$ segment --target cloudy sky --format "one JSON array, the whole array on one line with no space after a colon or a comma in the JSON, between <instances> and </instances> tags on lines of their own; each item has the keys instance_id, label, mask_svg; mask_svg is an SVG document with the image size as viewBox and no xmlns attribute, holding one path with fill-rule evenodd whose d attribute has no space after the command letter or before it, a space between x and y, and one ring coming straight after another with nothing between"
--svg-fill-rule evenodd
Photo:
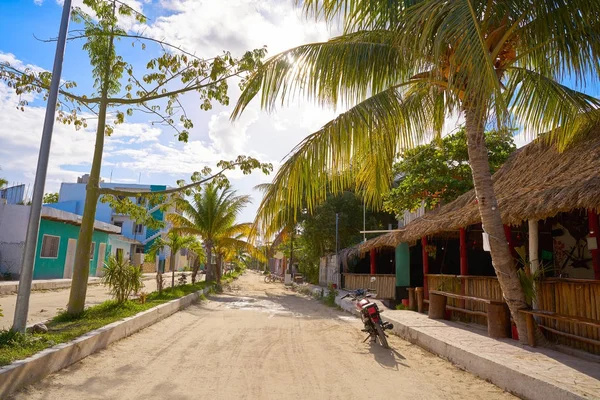
<instances>
[{"instance_id":1,"label":"cloudy sky","mask_svg":"<svg viewBox=\"0 0 600 400\"><path fill-rule=\"evenodd\" d=\"M251 155L277 166L285 155L304 137L335 116L334 110L323 110L306 103L292 105L270 115L260 110L258 104L252 104L239 121L231 123L228 117L240 91L233 82L230 86L231 106L225 107L217 104L208 112L199 109L197 99L192 93L182 99L195 124L187 144L178 142L172 131L138 115L118 127L114 135L107 139L104 151L102 177L113 182L126 182L174 185L177 179L188 179L191 173L222 159L232 159L239 154ZM290 0L157 0L129 2L149 17L147 26L128 26L133 30L171 43L203 57L211 57L227 50L236 55L266 45L270 55L302 43L325 40L334 33L323 24L306 19ZM51 70L56 45L37 40L56 37L59 25L62 1L50 0L4 0L0 17L0 62L7 62L17 66ZM5 85L0 82L0 175L11 182L29 184L33 182L45 109L42 100L33 98L24 113L16 109L19 98ZM57 192L61 182L74 182L79 175L89 172L94 140L95 121L90 120L89 129L76 131L69 126L55 124L46 188L46 192ZM67 46L62 78L77 81L79 93L89 93L91 89L90 69L81 41L70 41ZM255 205L247 209L241 219L252 220L261 195L251 189L257 184L272 179L257 172L249 176L231 175L234 186L241 193L252 194ZM127 61L133 63L141 74L147 60L161 54L150 46L145 51L131 48L129 42L120 48ZM75 6L83 1L73 0Z\"/></svg>"}]
</instances>

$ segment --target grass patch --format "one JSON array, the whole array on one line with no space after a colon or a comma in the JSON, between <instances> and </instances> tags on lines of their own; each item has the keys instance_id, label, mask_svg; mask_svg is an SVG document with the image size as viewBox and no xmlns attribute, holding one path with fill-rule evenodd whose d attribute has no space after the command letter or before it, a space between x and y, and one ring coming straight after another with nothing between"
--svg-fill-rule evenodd
<instances>
[{"instance_id":1,"label":"grass patch","mask_svg":"<svg viewBox=\"0 0 600 400\"><path fill-rule=\"evenodd\" d=\"M154 292L150 293L143 304L137 300L129 300L121 304L112 300L106 301L98 305L87 308L81 315L74 317L64 312L56 316L47 324L48 332L44 334L20 333L9 331L0 331L0 366L9 364L13 361L26 358L42 350L74 339L86 333L127 317L133 316L148 309L206 288L206 282L199 282L193 285L189 284L164 289L161 294Z\"/></svg>"},{"instance_id":2,"label":"grass patch","mask_svg":"<svg viewBox=\"0 0 600 400\"><path fill-rule=\"evenodd\" d=\"M404 304L400 303L401 304L397 304L395 307L396 310L408 310L408 306L407 308Z\"/></svg>"}]
</instances>

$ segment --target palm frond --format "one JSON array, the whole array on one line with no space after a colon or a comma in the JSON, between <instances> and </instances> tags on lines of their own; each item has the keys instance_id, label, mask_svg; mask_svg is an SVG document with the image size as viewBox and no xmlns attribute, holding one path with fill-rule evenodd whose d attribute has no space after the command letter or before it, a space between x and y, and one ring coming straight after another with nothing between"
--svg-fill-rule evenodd
<instances>
[{"instance_id":1,"label":"palm frond","mask_svg":"<svg viewBox=\"0 0 600 400\"><path fill-rule=\"evenodd\" d=\"M506 97L512 108L512 113L516 121L530 137L547 132L545 138L564 147L574 137L600 122L599 114L600 106L600 100L593 97L569 88L543 75L523 68L512 67L507 70L509 79L506 85Z\"/></svg>"},{"instance_id":2,"label":"palm frond","mask_svg":"<svg viewBox=\"0 0 600 400\"><path fill-rule=\"evenodd\" d=\"M256 73L251 77L232 114L232 118L237 118L253 98L261 91L261 106L271 112L279 102L283 104L292 100L301 94L303 98L324 105L336 106L341 104L346 106L353 105L368 98L371 94L379 92L406 79L414 73L414 69L410 68L410 54L401 52L393 45L397 36L391 32L380 31L376 32L362 32L358 35L336 37L327 42L303 45L281 53L266 61Z\"/></svg>"}]
</instances>

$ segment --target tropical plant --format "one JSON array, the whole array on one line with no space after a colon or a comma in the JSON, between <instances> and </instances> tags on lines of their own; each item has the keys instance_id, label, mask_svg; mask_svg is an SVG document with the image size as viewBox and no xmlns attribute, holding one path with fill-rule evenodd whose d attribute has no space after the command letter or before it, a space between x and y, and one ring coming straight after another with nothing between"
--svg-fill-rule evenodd
<instances>
[{"instance_id":1,"label":"tropical plant","mask_svg":"<svg viewBox=\"0 0 600 400\"><path fill-rule=\"evenodd\" d=\"M301 45L268 59L250 79L235 108L233 118L237 118L260 90L262 107L272 111L277 105L300 95L324 105L345 106L347 110L302 141L279 170L273 182L273 197L286 202L292 211L303 202L311 209L330 192L339 192L353 184L364 193L367 203L378 205L392 183L392 166L399 151L422 143L433 135L439 137L447 117L464 117L470 165L482 223L490 238L492 260L501 287L522 341L526 341L526 322L520 310L528 307L504 234L500 210L494 193L484 138L486 124L521 127L531 136L543 134L545 139L564 147L572 138L598 123L600 100L566 86L562 82L584 85L600 80L600 2L585 0L443 0L303 0L306 13L343 25L344 34L326 42Z\"/></svg>"},{"instance_id":2,"label":"tropical plant","mask_svg":"<svg viewBox=\"0 0 600 400\"><path fill-rule=\"evenodd\" d=\"M258 65L266 52L264 48L247 52L239 59L227 52L215 57L203 59L163 41L122 29L123 18L141 24L146 23L146 16L120 0L84 0L85 9L92 11L92 16L79 7L73 7L72 18L75 29L71 30L67 40L80 40L84 42L82 48L88 55L93 86L91 93L85 94L76 91L77 83L65 80L60 89L57 107L57 120L79 129L88 127L87 115L92 115L96 122L94 151L84 206L80 232L77 242L72 283L67 312L72 315L80 314L84 309L89 271L89 254L98 199L102 196L120 196L125 199L129 196L157 197L184 188L176 188L152 193L100 188L100 176L105 137L111 135L117 125L121 124L138 112L151 115L163 125L173 129L179 141L186 142L193 125L180 100L180 96L186 93L195 93L203 110L210 110L214 102L229 104L227 79L241 76L241 86L245 81L244 76ZM50 72L20 68L6 63L0 63L0 78L19 94L41 94L46 98L52 77ZM128 62L118 53L121 48L115 43L127 38L143 52L148 44L159 56L151 58L144 64L146 71L142 74L137 73L136 67L139 63ZM215 174L205 169L203 181L225 178L222 172L238 167L245 173L257 168L267 171L271 167L252 158L241 156L234 161L220 161L217 166L222 170ZM29 96L22 96L18 106L23 111L27 105Z\"/></svg>"},{"instance_id":3,"label":"tropical plant","mask_svg":"<svg viewBox=\"0 0 600 400\"><path fill-rule=\"evenodd\" d=\"M121 304L128 300L130 295L138 292L143 287L142 274L141 268L131 265L128 260L117 259L116 257L111 255L104 264L104 274L100 282L108 286L111 294L118 303Z\"/></svg>"},{"instance_id":4,"label":"tropical plant","mask_svg":"<svg viewBox=\"0 0 600 400\"><path fill-rule=\"evenodd\" d=\"M187 249L191 246L195 246L197 242L197 238L193 236L183 234L176 229L170 229L165 235L157 237L149 248L150 259L154 259L159 252L166 247L169 247L170 251L170 266L172 273L172 283L171 287L174 287L175 283L175 266L178 252L183 249ZM156 272L160 275L160 270Z\"/></svg>"},{"instance_id":5,"label":"tropical plant","mask_svg":"<svg viewBox=\"0 0 600 400\"><path fill-rule=\"evenodd\" d=\"M235 245L243 245L240 236L249 231L250 224L236 224L236 219L240 212L250 201L249 196L239 196L228 186L221 188L215 184L211 183L195 188L188 192L189 198L178 197L174 203L180 213L172 213L167 217L174 226L173 230L185 234L196 235L201 238L205 248L208 268L205 280L216 280L218 285L220 284L220 271L212 262L214 254L216 259L222 255L223 249ZM195 281L199 266L195 264L192 271L192 280ZM218 261L219 267L222 262Z\"/></svg>"},{"instance_id":6,"label":"tropical plant","mask_svg":"<svg viewBox=\"0 0 600 400\"><path fill-rule=\"evenodd\" d=\"M43 197L43 202L44 204L57 203L59 199L59 194L57 193L45 193Z\"/></svg>"}]
</instances>

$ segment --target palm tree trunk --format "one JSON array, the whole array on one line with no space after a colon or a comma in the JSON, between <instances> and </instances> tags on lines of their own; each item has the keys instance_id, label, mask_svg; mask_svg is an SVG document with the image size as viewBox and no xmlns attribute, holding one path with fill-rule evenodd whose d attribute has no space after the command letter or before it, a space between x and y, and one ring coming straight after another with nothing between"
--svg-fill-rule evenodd
<instances>
[{"instance_id":1,"label":"palm tree trunk","mask_svg":"<svg viewBox=\"0 0 600 400\"><path fill-rule=\"evenodd\" d=\"M492 262L505 300L509 308L516 325L521 343L527 343L527 329L524 315L518 311L528 308L523 290L520 284L515 263L505 237L504 228L493 187L490 170L487 150L484 139L484 111L477 108L465 108L465 115L466 129L469 158L477 200L479 210L484 231L489 235Z\"/></svg>"},{"instance_id":2,"label":"palm tree trunk","mask_svg":"<svg viewBox=\"0 0 600 400\"><path fill-rule=\"evenodd\" d=\"M222 271L222 259L223 259L221 254L217 254L216 274L217 287L221 285Z\"/></svg>"},{"instance_id":3,"label":"palm tree trunk","mask_svg":"<svg viewBox=\"0 0 600 400\"><path fill-rule=\"evenodd\" d=\"M176 253L175 249L171 249L170 262L171 269L172 273L172 289L174 286L174 280L175 274L174 276L175 271Z\"/></svg>"},{"instance_id":4,"label":"palm tree trunk","mask_svg":"<svg viewBox=\"0 0 600 400\"><path fill-rule=\"evenodd\" d=\"M192 266L192 278L191 276L192 283L193 285L196 281L196 279L199 267L199 258L201 258L197 255L194 259Z\"/></svg>"},{"instance_id":5,"label":"palm tree trunk","mask_svg":"<svg viewBox=\"0 0 600 400\"><path fill-rule=\"evenodd\" d=\"M215 277L213 267L211 263L212 259L212 243L208 242L206 244L207 261L206 264L206 281L214 281Z\"/></svg>"}]
</instances>

